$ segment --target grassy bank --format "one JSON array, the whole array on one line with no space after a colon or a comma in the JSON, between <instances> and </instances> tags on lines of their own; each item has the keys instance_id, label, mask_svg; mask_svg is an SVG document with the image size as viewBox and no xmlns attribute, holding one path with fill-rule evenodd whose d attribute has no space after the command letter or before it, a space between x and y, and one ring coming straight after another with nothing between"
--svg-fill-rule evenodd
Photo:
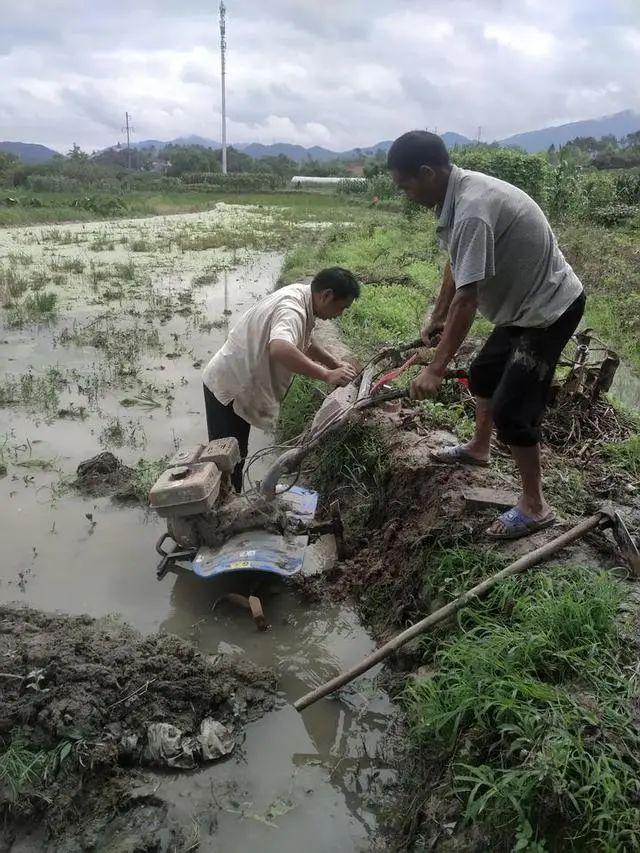
<instances>
[{"instance_id":1,"label":"grassy bank","mask_svg":"<svg viewBox=\"0 0 640 853\"><path fill-rule=\"evenodd\" d=\"M204 192L200 191L158 192L135 191L116 196L107 193L77 194L58 192L27 193L23 190L4 190L0 203L0 226L21 226L50 223L83 222L129 217L133 218L208 210L217 203L238 204L257 206L280 206L287 209L317 212L322 220L335 219L347 210L363 208L364 203L359 200L336 199L334 195L293 191L285 192L239 193ZM12 203L9 199L15 199L17 203Z\"/></svg>"},{"instance_id":2,"label":"grassy bank","mask_svg":"<svg viewBox=\"0 0 640 853\"><path fill-rule=\"evenodd\" d=\"M389 816L388 849L503 850L632 850L640 846L640 766L636 718L638 646L632 623L619 619L629 590L611 574L585 564L553 566L502 585L488 599L463 613L458 621L417 644L408 656L416 673L404 673L398 683L408 722L403 787L394 794ZM333 587L352 593L365 620L380 634L394 631L448 601L505 564L499 552L458 529L458 520L441 507L436 532L416 526L395 553L388 552L389 531L424 509L420 491L402 491L406 484L394 482L384 430L359 423L326 443L311 479L326 499L341 498L354 557ZM361 298L340 322L341 334L363 360L384 342L415 337L426 304L438 290L442 263L428 218L407 220L397 214L376 212L365 225L335 233L290 252L282 277L285 283L331 263L351 267L366 284ZM633 256L621 250L628 238L621 230L599 234L609 240L604 250L590 229L562 231L570 256L591 294L589 323L637 366L638 315L634 315ZM554 503L569 515L580 514L594 500L583 466L570 455L549 454L547 480ZM468 411L451 390L441 401L425 403L417 414L422 428L446 428L465 436L472 426ZM281 428L287 438L300 433L321 401L313 382L297 381L283 408ZM606 466L638 471L638 436L597 450ZM624 301L624 317L607 309L611 300ZM606 273L606 257L613 261L619 266L611 269L618 287ZM481 320L474 331L480 336L487 328ZM437 482L424 489L437 497Z\"/></svg>"},{"instance_id":3,"label":"grassy bank","mask_svg":"<svg viewBox=\"0 0 640 853\"><path fill-rule=\"evenodd\" d=\"M322 266L334 264L343 265L357 273L366 284L385 285L384 295L375 292L381 288L366 288L363 297L353 312L342 320L343 331L359 352L366 351L371 344L407 333L412 337L418 329L426 306L438 291L445 259L436 242L433 217L425 213L408 218L400 212L367 210L365 222L351 229L339 229L326 240L300 246L288 256L282 276L283 284L311 274ZM557 227L560 244L585 286L588 295L587 308L584 324L592 328L636 370L640 372L640 268L637 257L638 232L621 227L610 228L582 224ZM485 335L491 327L481 318L477 319L474 332Z\"/></svg>"}]
</instances>

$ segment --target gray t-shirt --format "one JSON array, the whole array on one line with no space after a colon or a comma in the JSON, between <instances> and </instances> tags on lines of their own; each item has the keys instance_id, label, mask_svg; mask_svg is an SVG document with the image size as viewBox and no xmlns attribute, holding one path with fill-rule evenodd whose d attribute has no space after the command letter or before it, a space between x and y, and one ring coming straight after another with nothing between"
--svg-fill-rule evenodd
<instances>
[{"instance_id":1,"label":"gray t-shirt","mask_svg":"<svg viewBox=\"0 0 640 853\"><path fill-rule=\"evenodd\" d=\"M487 175L453 166L437 228L442 245L448 250L456 288L478 281L478 306L481 313L494 324L499 326L546 327L554 323L582 292L582 284L560 251L554 234L542 210L525 192L506 182Z\"/></svg>"}]
</instances>

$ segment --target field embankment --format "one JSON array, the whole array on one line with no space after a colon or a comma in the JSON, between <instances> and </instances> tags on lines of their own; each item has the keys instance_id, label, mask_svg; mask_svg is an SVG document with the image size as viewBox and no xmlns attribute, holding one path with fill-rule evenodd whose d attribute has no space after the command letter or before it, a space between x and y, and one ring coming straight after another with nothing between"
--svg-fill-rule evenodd
<instances>
[{"instance_id":1,"label":"field embankment","mask_svg":"<svg viewBox=\"0 0 640 853\"><path fill-rule=\"evenodd\" d=\"M388 792L388 849L495 850L624 850L640 844L637 659L639 652L636 585L629 582L613 543L600 537L565 550L553 562L497 588L488 598L462 612L456 621L411 644L391 664L387 678L406 709L406 728L398 738L405 783ZM471 433L473 408L464 388L448 387L439 399L373 415L324 443L312 476L326 500L340 498L347 524L350 555L322 584L318 594L350 597L381 639L441 606L524 551L550 538L548 531L514 545L493 546L482 534L496 511L467 511L464 493L471 486L516 490L513 465L499 450L489 471L442 468L429 459L428 450ZM442 259L435 246L429 222L390 214L386 221L340 233L290 254L285 265L284 282L331 263L351 267L366 284L361 298L339 324L344 339L363 361L385 342L414 339L426 304L437 292ZM546 488L565 528L607 500L614 501L636 532L640 518L640 472L638 420L604 401L596 411L586 407L549 411L544 456ZM594 232L564 231L578 273L582 275L593 303L586 321L635 365L639 318L630 310L616 319L608 301L636 299L628 277L636 274L631 253L617 252L616 259L628 275L615 276L617 291L599 261ZM319 403L313 383L298 380L282 414L282 435L297 435ZM601 256L626 243L626 235L613 231ZM471 337L481 336L487 329L479 320Z\"/></svg>"}]
</instances>

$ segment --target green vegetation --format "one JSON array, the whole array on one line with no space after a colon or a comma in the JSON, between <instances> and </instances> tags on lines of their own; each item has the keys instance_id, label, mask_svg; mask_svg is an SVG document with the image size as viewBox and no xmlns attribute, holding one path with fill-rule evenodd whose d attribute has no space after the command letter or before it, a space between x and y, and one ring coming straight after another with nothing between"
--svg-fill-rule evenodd
<instances>
[{"instance_id":1,"label":"green vegetation","mask_svg":"<svg viewBox=\"0 0 640 853\"><path fill-rule=\"evenodd\" d=\"M344 515L348 537L365 533L368 526L376 527L382 515L385 503L385 487L389 472L388 463L382 431L374 425L360 422L355 422L345 430L327 437L322 443L322 452L318 454L317 464L311 476L311 482L323 495L335 498L347 498L348 507Z\"/></svg>"},{"instance_id":2,"label":"green vegetation","mask_svg":"<svg viewBox=\"0 0 640 853\"><path fill-rule=\"evenodd\" d=\"M412 807L393 818L402 835L414 842L416 825L438 834L444 823L480 828L488 849L549 850L631 850L640 845L639 742L632 715L637 686L631 665L636 648L623 633L617 612L626 591L613 577L584 568L544 567L543 571L503 583L489 598L462 612L456 621L421 639L408 654L422 658L430 674L417 676L405 693L413 741L420 754L424 777L413 777ZM442 261L429 217L403 213L392 199L387 208L362 211L355 226L337 228L291 251L281 280L288 283L332 263L352 268L364 283L362 297L338 322L346 340L363 361L384 342L415 338L425 307L438 291ZM382 634L437 608L504 565L499 549L469 543L469 537L440 532L426 544L400 543L379 575L377 566L341 580L354 595L364 618ZM561 226L560 239L589 292L590 309L585 322L639 366L640 313L632 226L603 227L583 223L585 214L576 207L573 224ZM352 544L361 543L394 516L387 507L389 474L383 434L360 422L324 444L309 480L328 498L341 497ZM545 486L555 507L569 516L588 512L595 501L582 464L554 455L545 466ZM420 417L431 426L448 429L465 439L472 430L472 410L453 386L438 400L420 404ZM282 434L288 438L300 432L318 406L311 383L298 383L283 408ZM512 170L510 180L543 181L539 190L549 205L545 175L559 177L542 157L519 178L516 167L528 158L509 151L500 160ZM640 466L638 436L604 448L608 463L636 475ZM475 333L486 333L486 323L476 322Z\"/></svg>"},{"instance_id":3,"label":"green vegetation","mask_svg":"<svg viewBox=\"0 0 640 853\"><path fill-rule=\"evenodd\" d=\"M4 307L10 307L14 301L24 294L29 287L29 281L18 275L16 271L12 267L6 268L0 267L0 304Z\"/></svg>"},{"instance_id":4,"label":"green vegetation","mask_svg":"<svg viewBox=\"0 0 640 853\"><path fill-rule=\"evenodd\" d=\"M302 434L308 426L321 404L326 392L326 385L302 376L295 376L281 407L277 428L276 438L279 443L288 443Z\"/></svg>"},{"instance_id":5,"label":"green vegetation","mask_svg":"<svg viewBox=\"0 0 640 853\"><path fill-rule=\"evenodd\" d=\"M51 412L58 408L59 391L65 387L67 383L60 371L56 368L49 368L45 373L38 375L31 370L18 376L6 374L0 379L0 408L13 405L23 405L40 411Z\"/></svg>"},{"instance_id":6,"label":"green vegetation","mask_svg":"<svg viewBox=\"0 0 640 853\"><path fill-rule=\"evenodd\" d=\"M130 496L144 506L148 506L149 502L149 492L162 472L166 469L168 461L168 456L157 460L150 460L140 459L133 470L133 476L123 495L119 495L120 499L128 499Z\"/></svg>"},{"instance_id":7,"label":"green vegetation","mask_svg":"<svg viewBox=\"0 0 640 853\"><path fill-rule=\"evenodd\" d=\"M417 678L406 693L414 742L434 752L450 767L450 785L461 802L463 820L480 825L496 844L511 838L515 849L549 849L536 842L551 843L551 849L635 849L640 843L640 810L637 804L640 744L631 716L631 697L637 687L628 667L633 654L617 620L617 611L624 594L621 585L608 574L595 574L583 568L546 567L544 571L502 584L485 602L466 612L463 633L441 641L434 656L435 675ZM437 587L445 599L456 594L455 583L447 585L445 576ZM460 567L455 557L444 573Z\"/></svg>"},{"instance_id":8,"label":"green vegetation","mask_svg":"<svg viewBox=\"0 0 640 853\"><path fill-rule=\"evenodd\" d=\"M78 258L54 258L50 263L50 269L53 271L69 272L79 274L83 273L85 269L85 262Z\"/></svg>"},{"instance_id":9,"label":"green vegetation","mask_svg":"<svg viewBox=\"0 0 640 853\"><path fill-rule=\"evenodd\" d=\"M552 505L560 512L571 518L594 509L594 499L589 490L584 471L582 467L576 467L569 461L555 458L544 466L544 480L545 492Z\"/></svg>"},{"instance_id":10,"label":"green vegetation","mask_svg":"<svg viewBox=\"0 0 640 853\"><path fill-rule=\"evenodd\" d=\"M68 739L63 740L53 749L34 749L24 734L19 731L12 734L11 738L0 753L0 783L9 790L12 800L17 801L20 795L47 784L59 771L65 762L72 757L74 742Z\"/></svg>"},{"instance_id":11,"label":"green vegetation","mask_svg":"<svg viewBox=\"0 0 640 853\"><path fill-rule=\"evenodd\" d=\"M469 440L473 434L474 428L474 420L464 403L460 402L444 402L432 400L426 400L420 403L420 408L426 421L434 428L451 431L462 441Z\"/></svg>"},{"instance_id":12,"label":"green vegetation","mask_svg":"<svg viewBox=\"0 0 640 853\"><path fill-rule=\"evenodd\" d=\"M570 262L584 283L588 296L586 310L585 324L595 329L600 336L630 362L635 370L640 371L640 268L637 257L638 229L608 228L582 224L562 226L558 229L559 242Z\"/></svg>"},{"instance_id":13,"label":"green vegetation","mask_svg":"<svg viewBox=\"0 0 640 853\"><path fill-rule=\"evenodd\" d=\"M618 443L605 445L604 454L610 465L621 469L636 478L640 478L640 434L635 434L628 439Z\"/></svg>"}]
</instances>

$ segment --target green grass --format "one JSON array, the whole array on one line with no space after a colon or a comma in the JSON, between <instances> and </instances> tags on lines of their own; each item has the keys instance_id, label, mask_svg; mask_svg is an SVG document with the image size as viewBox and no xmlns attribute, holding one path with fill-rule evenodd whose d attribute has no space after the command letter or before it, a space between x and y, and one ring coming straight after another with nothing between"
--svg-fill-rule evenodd
<instances>
[{"instance_id":1,"label":"green grass","mask_svg":"<svg viewBox=\"0 0 640 853\"><path fill-rule=\"evenodd\" d=\"M556 509L570 517L582 515L594 508L594 498L590 493L583 468L576 467L563 459L555 457L544 466L543 479L545 493L549 501Z\"/></svg>"},{"instance_id":2,"label":"green grass","mask_svg":"<svg viewBox=\"0 0 640 853\"><path fill-rule=\"evenodd\" d=\"M149 492L159 477L167 467L168 457L164 457L157 460L150 460L140 459L133 470L133 476L130 482L123 491L115 496L117 500L135 500L143 506L149 506Z\"/></svg>"},{"instance_id":3,"label":"green grass","mask_svg":"<svg viewBox=\"0 0 640 853\"><path fill-rule=\"evenodd\" d=\"M21 796L46 785L73 755L73 740L64 739L52 749L39 749L30 744L24 733L17 731L12 734L10 739L0 751L0 784L8 789L12 801L17 802Z\"/></svg>"},{"instance_id":4,"label":"green grass","mask_svg":"<svg viewBox=\"0 0 640 853\"><path fill-rule=\"evenodd\" d=\"M584 284L587 294L587 302L584 325L593 328L611 346L627 359L636 371L640 370L640 268L637 257L638 232L624 228L607 228L583 224L558 228L559 242Z\"/></svg>"},{"instance_id":5,"label":"green grass","mask_svg":"<svg viewBox=\"0 0 640 853\"><path fill-rule=\"evenodd\" d=\"M226 193L185 191L159 192L134 191L123 195L124 206L120 209L112 207L104 215L77 205L85 199L86 193L24 193L17 190L13 194L21 200L37 199L41 206L22 204L7 206L0 205L0 227L36 224L91 221L124 217L141 217L186 212L206 211L218 203L260 206L279 206L290 210L305 211L320 218L334 218L336 212L363 206L349 199L336 198L335 194L299 192ZM95 193L96 198L111 199L110 193ZM70 242L79 242L74 235Z\"/></svg>"},{"instance_id":6,"label":"green grass","mask_svg":"<svg viewBox=\"0 0 640 853\"><path fill-rule=\"evenodd\" d=\"M604 455L609 464L626 472L635 477L640 477L640 434L635 434L626 440L618 443L607 444L604 448Z\"/></svg>"},{"instance_id":7,"label":"green grass","mask_svg":"<svg viewBox=\"0 0 640 853\"><path fill-rule=\"evenodd\" d=\"M413 738L420 747L438 752L451 767L451 784L462 802L464 820L482 825L494 842L508 847L509 838L551 841L553 849L636 849L640 843L639 774L638 737L629 714L636 683L627 666L633 656L617 622L617 613L624 589L609 574L596 574L581 568L547 567L531 576L507 581L469 612L464 631L441 641L434 658L435 675L417 679L405 694ZM457 590L457 571L469 562L458 554L439 575L452 596ZM478 579L473 571L464 584ZM487 567L477 565L480 576Z\"/></svg>"},{"instance_id":8,"label":"green grass","mask_svg":"<svg viewBox=\"0 0 640 853\"><path fill-rule=\"evenodd\" d=\"M462 441L468 441L474 433L474 420L467 410L462 402L445 402L430 400L424 400L419 407L425 420L432 428L446 430L453 433Z\"/></svg>"},{"instance_id":9,"label":"green grass","mask_svg":"<svg viewBox=\"0 0 640 853\"><path fill-rule=\"evenodd\" d=\"M64 328L57 339L58 343L65 345L71 344L78 347L90 346L100 350L104 353L108 366L116 377L136 375L142 355L150 351L158 352L162 346L159 330L153 326L144 325L139 321L128 327L120 326L117 314L108 313L84 326L75 326Z\"/></svg>"},{"instance_id":10,"label":"green grass","mask_svg":"<svg viewBox=\"0 0 640 853\"><path fill-rule=\"evenodd\" d=\"M38 411L51 412L58 408L59 391L67 385L66 380L59 370L55 368L50 368L42 374L35 374L30 370L18 376L7 374L0 379L0 408L13 405L23 405Z\"/></svg>"},{"instance_id":11,"label":"green grass","mask_svg":"<svg viewBox=\"0 0 640 853\"><path fill-rule=\"evenodd\" d=\"M419 333L425 309L426 295L422 290L397 285L370 285L364 287L361 296L339 320L339 327L348 344L352 347L358 356L365 357L386 343L393 343L414 339Z\"/></svg>"},{"instance_id":12,"label":"green grass","mask_svg":"<svg viewBox=\"0 0 640 853\"><path fill-rule=\"evenodd\" d=\"M348 538L366 533L367 527L376 527L383 513L385 498L385 487L389 472L389 462L382 431L376 426L357 421L325 439L318 454L317 465L311 476L311 481L324 497L346 498L344 517Z\"/></svg>"},{"instance_id":13,"label":"green grass","mask_svg":"<svg viewBox=\"0 0 640 853\"><path fill-rule=\"evenodd\" d=\"M11 267L6 268L0 267L0 304L4 307L10 307L14 302L26 292L29 287L29 282L18 274L15 269Z\"/></svg>"},{"instance_id":14,"label":"green grass","mask_svg":"<svg viewBox=\"0 0 640 853\"><path fill-rule=\"evenodd\" d=\"M85 262L78 258L54 258L50 264L50 268L52 271L63 272L69 272L79 274L85 271Z\"/></svg>"},{"instance_id":15,"label":"green grass","mask_svg":"<svg viewBox=\"0 0 640 853\"><path fill-rule=\"evenodd\" d=\"M359 213L355 227L340 227L325 235L319 234L295 249L287 256L281 277L281 283L287 283L316 272L323 267L336 265L346 267L366 281L378 284L400 282L405 286L413 286L426 292L435 292L440 278L440 267L443 261L439 256L431 217L423 216L411 223L396 215L367 211Z\"/></svg>"},{"instance_id":16,"label":"green grass","mask_svg":"<svg viewBox=\"0 0 640 853\"><path fill-rule=\"evenodd\" d=\"M286 443L299 436L309 425L320 405L327 390L326 385L302 376L295 376L281 407L276 432L277 442Z\"/></svg>"}]
</instances>

